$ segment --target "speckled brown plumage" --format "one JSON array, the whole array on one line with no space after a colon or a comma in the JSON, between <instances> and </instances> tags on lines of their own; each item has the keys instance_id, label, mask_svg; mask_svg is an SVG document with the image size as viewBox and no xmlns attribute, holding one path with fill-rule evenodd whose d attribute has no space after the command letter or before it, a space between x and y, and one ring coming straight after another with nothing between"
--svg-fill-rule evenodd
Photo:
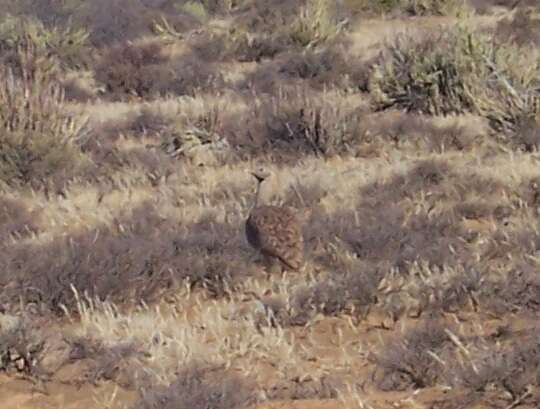
<instances>
[{"instance_id":1,"label":"speckled brown plumage","mask_svg":"<svg viewBox=\"0 0 540 409\"><path fill-rule=\"evenodd\" d=\"M278 260L286 267L296 271L301 268L304 256L304 241L302 229L303 221L295 209L285 206L275 206L270 204L276 190L279 186L272 173L265 169L261 168L251 173L258 181L256 198L255 203L245 224L245 231L247 240L252 247L259 251L268 260Z\"/></svg>"},{"instance_id":2,"label":"speckled brown plumage","mask_svg":"<svg viewBox=\"0 0 540 409\"><path fill-rule=\"evenodd\" d=\"M246 234L248 242L265 256L277 258L286 266L293 270L299 270L302 264L304 249L304 241L300 222L296 214L290 208L271 206L261 206L253 209L246 222Z\"/></svg>"}]
</instances>

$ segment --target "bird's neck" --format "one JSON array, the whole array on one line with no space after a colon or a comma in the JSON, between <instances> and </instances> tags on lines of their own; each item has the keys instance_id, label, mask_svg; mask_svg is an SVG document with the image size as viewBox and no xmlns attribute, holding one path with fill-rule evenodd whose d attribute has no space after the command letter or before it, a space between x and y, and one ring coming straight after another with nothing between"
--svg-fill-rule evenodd
<instances>
[{"instance_id":1,"label":"bird's neck","mask_svg":"<svg viewBox=\"0 0 540 409\"><path fill-rule=\"evenodd\" d=\"M274 193L273 185L270 180L264 180L258 184L255 199L254 207L264 206L266 205L270 205L273 197Z\"/></svg>"}]
</instances>

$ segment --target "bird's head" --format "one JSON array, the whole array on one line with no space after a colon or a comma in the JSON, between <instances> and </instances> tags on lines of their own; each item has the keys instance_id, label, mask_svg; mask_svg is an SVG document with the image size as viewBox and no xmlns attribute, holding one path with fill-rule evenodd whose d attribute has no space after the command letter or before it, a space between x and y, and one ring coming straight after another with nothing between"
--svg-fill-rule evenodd
<instances>
[{"instance_id":1,"label":"bird's head","mask_svg":"<svg viewBox=\"0 0 540 409\"><path fill-rule=\"evenodd\" d=\"M260 183L271 176L271 172L263 166L260 166L254 169L255 170L250 171L251 175L255 177L259 183Z\"/></svg>"}]
</instances>

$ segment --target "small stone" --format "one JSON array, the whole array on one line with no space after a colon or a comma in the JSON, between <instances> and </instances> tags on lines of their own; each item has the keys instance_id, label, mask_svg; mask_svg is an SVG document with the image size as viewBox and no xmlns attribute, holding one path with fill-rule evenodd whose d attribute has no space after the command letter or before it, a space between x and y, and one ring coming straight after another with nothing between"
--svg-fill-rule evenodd
<instances>
[{"instance_id":1,"label":"small stone","mask_svg":"<svg viewBox=\"0 0 540 409\"><path fill-rule=\"evenodd\" d=\"M25 359L21 357L20 359L16 360L15 364L17 369L20 371L22 371L24 370L26 366Z\"/></svg>"}]
</instances>

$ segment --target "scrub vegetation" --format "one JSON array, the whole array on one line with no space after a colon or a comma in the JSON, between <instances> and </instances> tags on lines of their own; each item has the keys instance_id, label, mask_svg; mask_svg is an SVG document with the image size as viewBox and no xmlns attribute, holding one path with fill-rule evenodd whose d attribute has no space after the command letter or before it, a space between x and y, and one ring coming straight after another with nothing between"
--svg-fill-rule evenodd
<instances>
[{"instance_id":1,"label":"scrub vegetation","mask_svg":"<svg viewBox=\"0 0 540 409\"><path fill-rule=\"evenodd\" d=\"M532 408L540 406L540 274L540 166L540 10L536 1L442 0L92 0L0 0L0 284L0 392L8 407L33 408L289 408ZM266 271L245 239L244 224L253 203L256 183L248 171L261 163L276 175L281 203L311 212L304 229L307 263L299 273Z\"/></svg>"}]
</instances>

